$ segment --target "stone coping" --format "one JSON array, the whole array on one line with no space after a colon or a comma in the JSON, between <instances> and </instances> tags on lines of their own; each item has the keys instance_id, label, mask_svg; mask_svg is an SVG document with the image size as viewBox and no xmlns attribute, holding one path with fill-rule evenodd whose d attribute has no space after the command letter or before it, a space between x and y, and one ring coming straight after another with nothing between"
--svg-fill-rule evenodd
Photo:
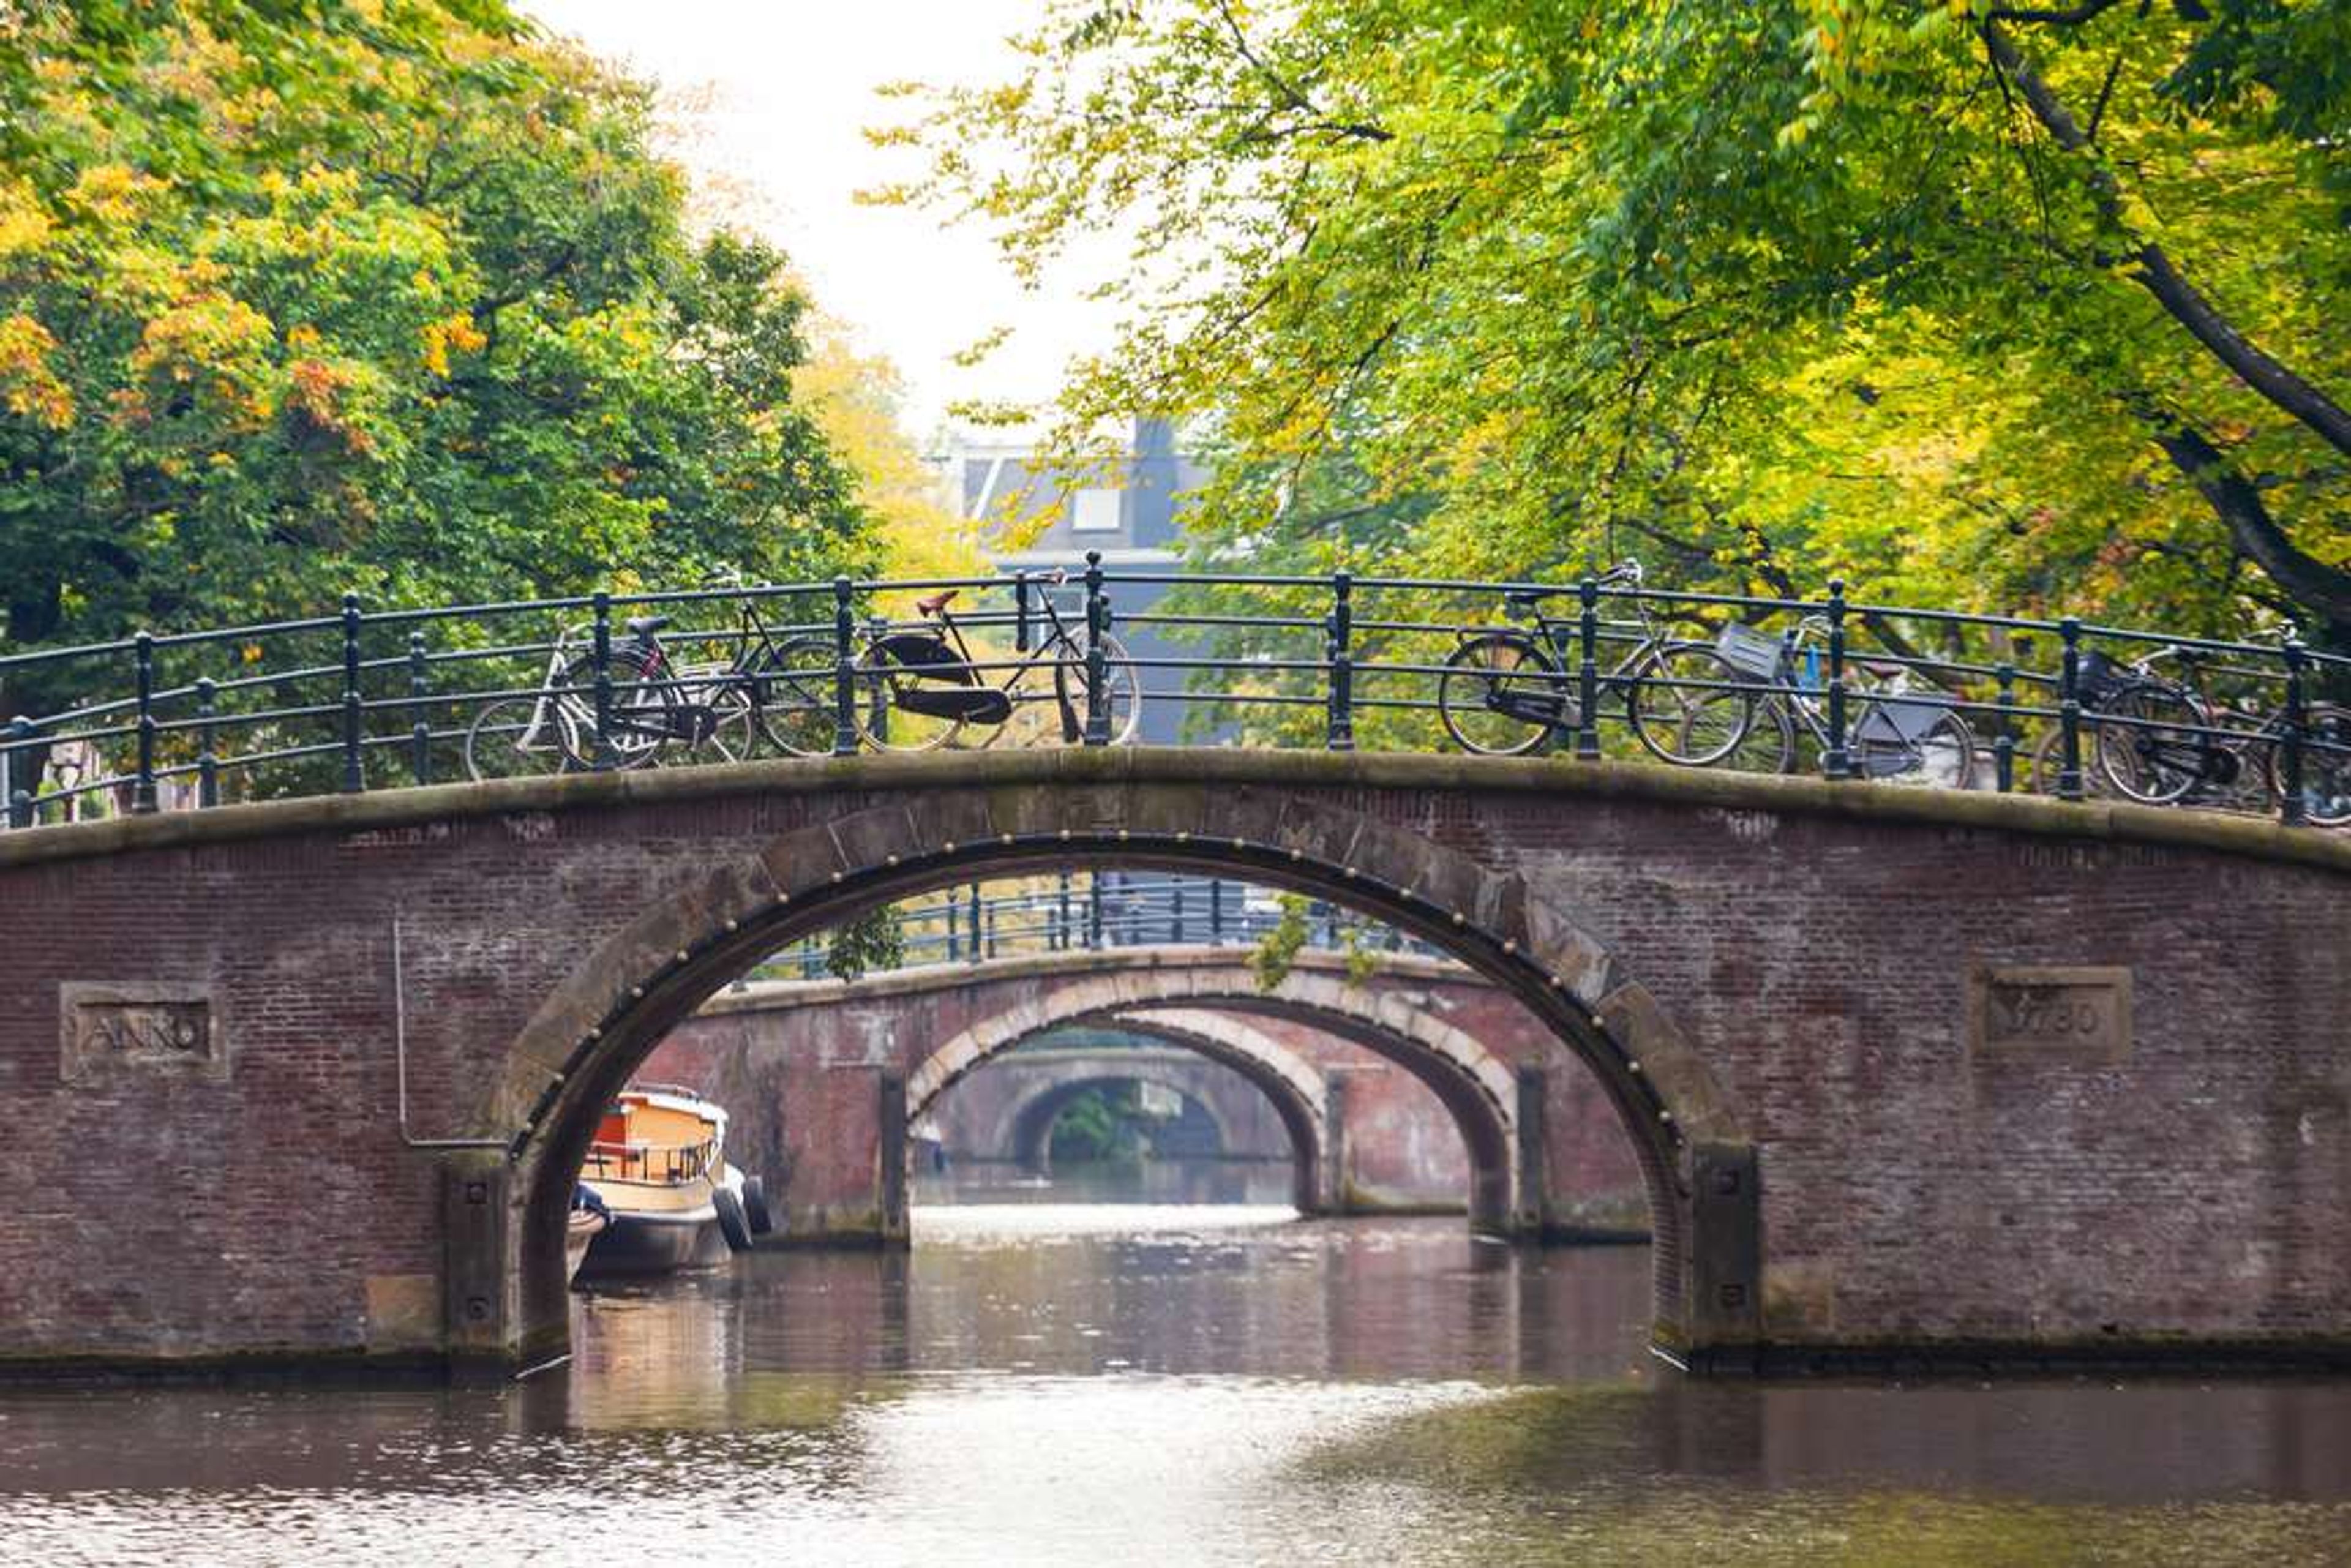
<instances>
[{"instance_id":1,"label":"stone coping","mask_svg":"<svg viewBox=\"0 0 2351 1568\"><path fill-rule=\"evenodd\" d=\"M2351 873L2351 833L2287 828L2273 821L2192 810L2101 801L2072 803L2045 798L1569 758L1504 758L1441 754L1259 750L1216 747L1081 747L1035 751L853 756L416 787L231 806L0 831L0 869L140 852L512 814L686 802L749 794L873 793L1071 785L1215 784L1295 788L1502 791L2008 832L2074 841L2189 848Z\"/></svg>"}]
</instances>

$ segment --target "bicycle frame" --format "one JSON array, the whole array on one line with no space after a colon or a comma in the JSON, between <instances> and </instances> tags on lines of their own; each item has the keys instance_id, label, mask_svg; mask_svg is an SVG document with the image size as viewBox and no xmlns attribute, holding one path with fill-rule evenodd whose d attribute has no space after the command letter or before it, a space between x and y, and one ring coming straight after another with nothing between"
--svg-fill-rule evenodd
<instances>
[{"instance_id":1,"label":"bicycle frame","mask_svg":"<svg viewBox=\"0 0 2351 1568\"><path fill-rule=\"evenodd\" d=\"M983 673L983 661L976 658L961 626L944 604L932 617L936 630L930 632L904 632L893 636L920 638L952 648L956 661L936 676L918 670L914 678L946 681L998 693L1008 698L1030 671L1041 664L1065 664L1083 657L1077 638L1048 594L1040 594L1035 601L1049 628L1033 646L1013 661L1000 681L989 681ZM975 718L966 722L1002 724L1009 718L1009 709L1003 716L993 719Z\"/></svg>"}]
</instances>

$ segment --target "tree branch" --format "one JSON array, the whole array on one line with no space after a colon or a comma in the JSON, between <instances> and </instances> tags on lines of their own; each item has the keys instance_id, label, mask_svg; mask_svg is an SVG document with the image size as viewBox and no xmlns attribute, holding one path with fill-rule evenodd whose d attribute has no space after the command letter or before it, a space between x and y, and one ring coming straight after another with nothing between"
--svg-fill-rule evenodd
<instances>
[{"instance_id":1,"label":"tree branch","mask_svg":"<svg viewBox=\"0 0 2351 1568\"><path fill-rule=\"evenodd\" d=\"M2177 469L2188 477L2227 527L2242 551L2294 600L2325 616L2338 638L2351 634L2351 573L2325 563L2295 546L2270 513L2258 489L2207 436L2145 394L2126 400L2133 410L2148 426L2153 438Z\"/></svg>"},{"instance_id":2,"label":"tree branch","mask_svg":"<svg viewBox=\"0 0 2351 1568\"><path fill-rule=\"evenodd\" d=\"M1987 14L1987 21L2063 26L2074 26L2088 22L2118 4L2121 0L2083 0L2082 4L2065 9L1995 7Z\"/></svg>"},{"instance_id":3,"label":"tree branch","mask_svg":"<svg viewBox=\"0 0 2351 1568\"><path fill-rule=\"evenodd\" d=\"M2158 243L2147 240L2137 243L2136 280L2210 353L2251 388L2340 451L2351 455L2351 414L2308 382L2248 340L2182 275ZM2062 148L2088 159L2090 189L2103 216L2126 233L2119 189L2112 170L2095 155L2086 135L2043 79L1994 23L1987 20L1982 33L1995 64L2017 85L2034 115Z\"/></svg>"},{"instance_id":4,"label":"tree branch","mask_svg":"<svg viewBox=\"0 0 2351 1568\"><path fill-rule=\"evenodd\" d=\"M1314 123L1303 129L1328 132L1357 139L1383 142L1394 140L1391 132L1373 123L1335 121L1297 88L1279 74L1252 49L1241 26L1225 0L1217 0L1217 12L1231 35L1240 57L1271 87L1280 100L1298 112L1309 116Z\"/></svg>"}]
</instances>

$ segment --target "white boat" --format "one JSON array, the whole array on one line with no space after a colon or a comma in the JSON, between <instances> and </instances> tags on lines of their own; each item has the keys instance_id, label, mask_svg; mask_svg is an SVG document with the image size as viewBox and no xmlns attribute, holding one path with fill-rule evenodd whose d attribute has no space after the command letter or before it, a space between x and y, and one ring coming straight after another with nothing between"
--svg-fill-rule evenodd
<instances>
[{"instance_id":1,"label":"white boat","mask_svg":"<svg viewBox=\"0 0 2351 1568\"><path fill-rule=\"evenodd\" d=\"M623 1091L608 1108L580 1172L580 1180L608 1209L611 1222L590 1237L580 1271L584 1277L653 1273L710 1264L752 1246L754 1235L768 1229L768 1212L758 1185L725 1163L726 1113L688 1089L650 1084Z\"/></svg>"},{"instance_id":2,"label":"white boat","mask_svg":"<svg viewBox=\"0 0 2351 1568\"><path fill-rule=\"evenodd\" d=\"M569 1212L566 1235L567 1281L577 1277L592 1240L609 1228L611 1217L605 1209L576 1204Z\"/></svg>"}]
</instances>

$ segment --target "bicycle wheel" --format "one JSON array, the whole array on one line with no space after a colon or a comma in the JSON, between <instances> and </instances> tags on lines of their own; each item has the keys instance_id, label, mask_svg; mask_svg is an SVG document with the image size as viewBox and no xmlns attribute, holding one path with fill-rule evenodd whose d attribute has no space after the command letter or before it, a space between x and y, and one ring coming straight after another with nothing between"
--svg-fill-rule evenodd
<instances>
[{"instance_id":1,"label":"bicycle wheel","mask_svg":"<svg viewBox=\"0 0 2351 1568\"><path fill-rule=\"evenodd\" d=\"M761 737L757 724L757 712L747 682L731 682L713 694L708 704L709 714L702 738L691 749L684 760L730 762L750 759Z\"/></svg>"},{"instance_id":2,"label":"bicycle wheel","mask_svg":"<svg viewBox=\"0 0 2351 1568\"><path fill-rule=\"evenodd\" d=\"M499 699L480 709L468 727L464 743L464 760L469 777L476 781L499 779L550 776L578 768L578 743L565 735L569 724L556 699L531 695Z\"/></svg>"},{"instance_id":3,"label":"bicycle wheel","mask_svg":"<svg viewBox=\"0 0 2351 1568\"><path fill-rule=\"evenodd\" d=\"M1745 737L1759 700L1750 688L1756 685L1705 643L1668 643L1642 657L1630 670L1625 699L1627 717L1643 747L1661 760L1681 766L1708 766L1729 757Z\"/></svg>"},{"instance_id":4,"label":"bicycle wheel","mask_svg":"<svg viewBox=\"0 0 2351 1568\"><path fill-rule=\"evenodd\" d=\"M802 758L831 755L837 736L835 647L822 638L806 637L790 640L760 658L747 673L755 678L758 729L764 741L779 752Z\"/></svg>"},{"instance_id":5,"label":"bicycle wheel","mask_svg":"<svg viewBox=\"0 0 2351 1568\"><path fill-rule=\"evenodd\" d=\"M1975 789L1977 780L1974 733L1957 712L1944 711L1920 729L1903 726L1878 704L1865 706L1854 727L1851 752L1855 775L1865 780L1959 789Z\"/></svg>"},{"instance_id":6,"label":"bicycle wheel","mask_svg":"<svg viewBox=\"0 0 2351 1568\"><path fill-rule=\"evenodd\" d=\"M1463 643L1449 654L1437 688L1440 716L1447 734L1467 751L1479 755L1511 756L1527 754L1544 745L1563 726L1573 723L1573 704L1550 662L1529 638L1514 632L1484 633Z\"/></svg>"},{"instance_id":7,"label":"bicycle wheel","mask_svg":"<svg viewBox=\"0 0 2351 1568\"><path fill-rule=\"evenodd\" d=\"M925 752L952 744L964 727L963 720L905 706L908 698L915 702L972 689L926 676L925 672L940 666L910 664L898 657L884 642L877 641L866 646L856 667L854 694L858 728L865 742L883 751Z\"/></svg>"},{"instance_id":8,"label":"bicycle wheel","mask_svg":"<svg viewBox=\"0 0 2351 1568\"><path fill-rule=\"evenodd\" d=\"M680 706L670 683L616 653L609 664L610 718L604 739L611 769L629 769L655 764L665 747L679 734L675 710ZM599 753L595 717L595 667L592 656L582 656L570 661L563 670L562 684L571 690L554 701L569 716L571 731L565 743L574 748L575 764L593 767Z\"/></svg>"},{"instance_id":9,"label":"bicycle wheel","mask_svg":"<svg viewBox=\"0 0 2351 1568\"><path fill-rule=\"evenodd\" d=\"M2162 683L2143 682L2127 685L2102 705L2095 717L2097 765L2108 782L2124 796L2145 804L2168 804L2193 791L2207 772L2211 747L2199 730L2207 723L2204 709L2183 689Z\"/></svg>"},{"instance_id":10,"label":"bicycle wheel","mask_svg":"<svg viewBox=\"0 0 2351 1568\"><path fill-rule=\"evenodd\" d=\"M2302 748L2304 808L2308 821L2315 825L2333 827L2351 823L2351 710L2331 703L2312 704L2305 712L2305 740ZM2272 745L2267 761L2273 792L2281 800L2284 793L2283 747Z\"/></svg>"},{"instance_id":11,"label":"bicycle wheel","mask_svg":"<svg viewBox=\"0 0 2351 1568\"><path fill-rule=\"evenodd\" d=\"M1737 705L1743 708L1744 730L1729 748L1708 765L1731 771L1778 774L1792 771L1796 756L1795 729L1783 704L1775 697L1753 698L1743 693L1714 692L1704 694L1687 722L1690 727L1683 741L1683 750L1698 750L1731 719L1706 710L1716 705Z\"/></svg>"},{"instance_id":12,"label":"bicycle wheel","mask_svg":"<svg viewBox=\"0 0 2351 1568\"><path fill-rule=\"evenodd\" d=\"M1107 706L1107 744L1116 746L1130 743L1139 727L1142 702L1138 673L1122 644L1106 633L1102 637L1104 679L1103 699ZM1088 664L1081 646L1073 641L1054 665L1054 684L1057 699L1070 706L1081 733L1089 719L1092 691Z\"/></svg>"}]
</instances>

